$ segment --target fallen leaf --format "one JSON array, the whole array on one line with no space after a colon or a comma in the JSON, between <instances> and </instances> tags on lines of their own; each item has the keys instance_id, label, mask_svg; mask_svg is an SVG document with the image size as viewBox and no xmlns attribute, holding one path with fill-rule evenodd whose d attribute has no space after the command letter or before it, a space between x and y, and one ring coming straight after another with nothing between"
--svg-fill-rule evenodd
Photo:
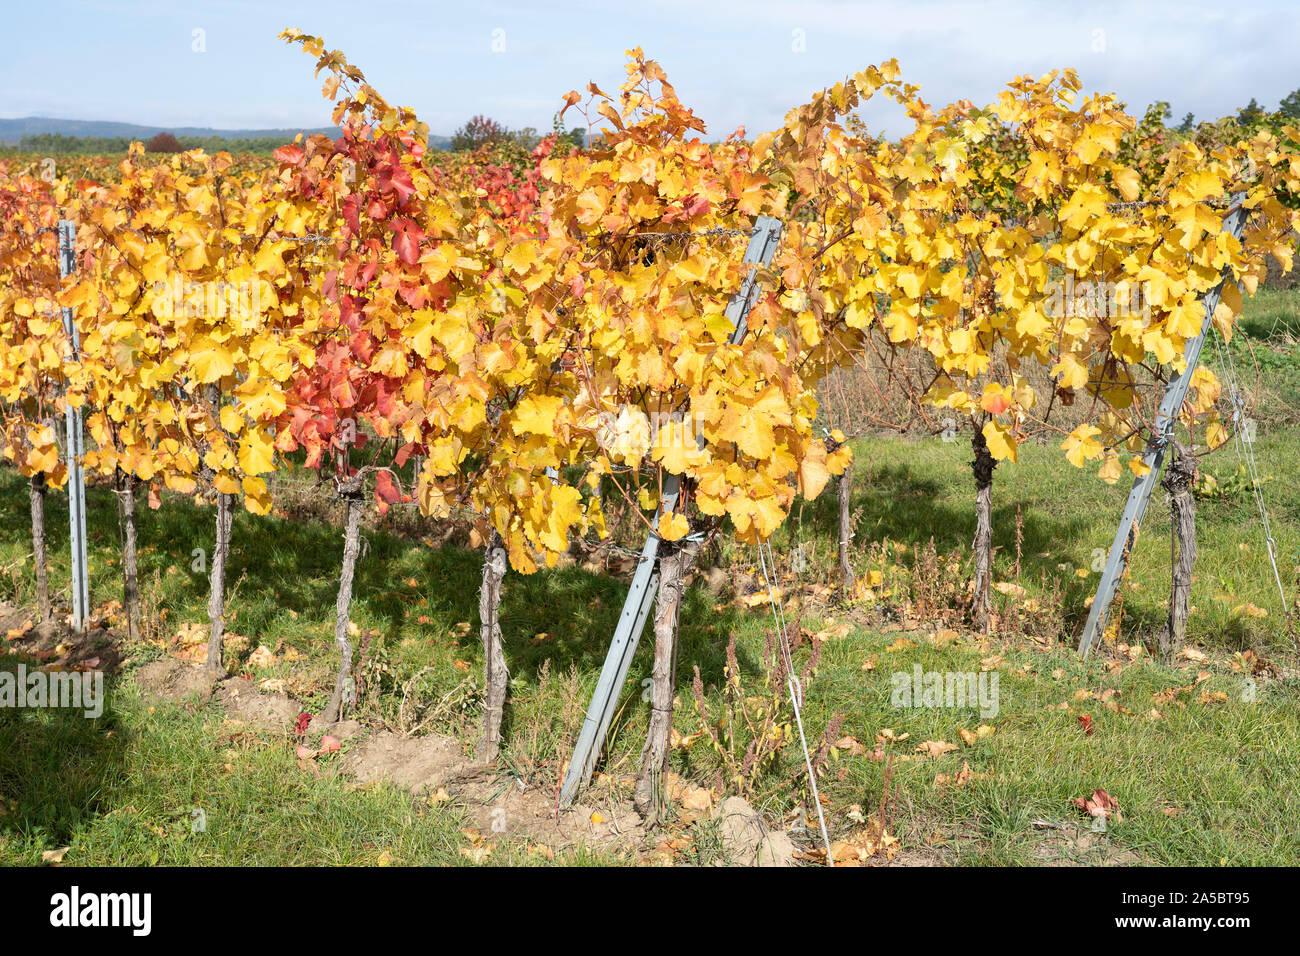
<instances>
[{"instance_id":1,"label":"fallen leaf","mask_svg":"<svg viewBox=\"0 0 1300 956\"><path fill-rule=\"evenodd\" d=\"M63 847L52 850L47 850L42 852L42 862L52 865L59 865L63 860L70 848L68 847Z\"/></svg>"},{"instance_id":2,"label":"fallen leaf","mask_svg":"<svg viewBox=\"0 0 1300 956\"><path fill-rule=\"evenodd\" d=\"M689 750L703 735L703 731L687 735L682 735L674 728L670 730L670 748L674 749Z\"/></svg>"},{"instance_id":3,"label":"fallen leaf","mask_svg":"<svg viewBox=\"0 0 1300 956\"><path fill-rule=\"evenodd\" d=\"M688 788L682 792L681 805L687 810L706 811L712 807L713 801L713 794L707 788Z\"/></svg>"},{"instance_id":4,"label":"fallen leaf","mask_svg":"<svg viewBox=\"0 0 1300 956\"><path fill-rule=\"evenodd\" d=\"M833 842L830 848L831 860L835 866L857 867L875 856L882 856L887 860L892 860L900 850L897 839L888 834L882 825L872 817L867 825L845 839ZM826 848L818 848L795 854L796 858L826 863Z\"/></svg>"},{"instance_id":5,"label":"fallen leaf","mask_svg":"<svg viewBox=\"0 0 1300 956\"><path fill-rule=\"evenodd\" d=\"M834 742L833 747L838 750L846 751L852 755L858 755L864 753L866 748L855 738L851 736L843 736Z\"/></svg>"},{"instance_id":6,"label":"fallen leaf","mask_svg":"<svg viewBox=\"0 0 1300 956\"><path fill-rule=\"evenodd\" d=\"M1122 820L1117 802L1108 793L1105 789L1099 788L1094 790L1091 798L1076 798L1072 800L1073 805L1078 809L1093 817L1112 818L1118 823Z\"/></svg>"},{"instance_id":7,"label":"fallen leaf","mask_svg":"<svg viewBox=\"0 0 1300 956\"><path fill-rule=\"evenodd\" d=\"M272 650L264 645L259 645L255 651L248 657L248 663L253 667L260 669L265 669L273 666L276 662L275 654Z\"/></svg>"},{"instance_id":8,"label":"fallen leaf","mask_svg":"<svg viewBox=\"0 0 1300 956\"><path fill-rule=\"evenodd\" d=\"M968 763L964 762L961 770L955 775L950 775L942 773L938 774L935 779L935 784L940 785L955 784L958 788L963 787L973 776Z\"/></svg>"},{"instance_id":9,"label":"fallen leaf","mask_svg":"<svg viewBox=\"0 0 1300 956\"><path fill-rule=\"evenodd\" d=\"M945 628L934 633L929 639L930 643L940 647L949 646L957 643L960 639L960 634L953 629Z\"/></svg>"},{"instance_id":10,"label":"fallen leaf","mask_svg":"<svg viewBox=\"0 0 1300 956\"><path fill-rule=\"evenodd\" d=\"M460 854L468 858L475 863L481 863L490 857L494 848L494 844L483 844L470 847L464 847L460 849Z\"/></svg>"},{"instance_id":11,"label":"fallen leaf","mask_svg":"<svg viewBox=\"0 0 1300 956\"><path fill-rule=\"evenodd\" d=\"M942 741L937 741L927 740L915 748L917 751L924 752L936 758L944 754L957 749L957 745Z\"/></svg>"}]
</instances>

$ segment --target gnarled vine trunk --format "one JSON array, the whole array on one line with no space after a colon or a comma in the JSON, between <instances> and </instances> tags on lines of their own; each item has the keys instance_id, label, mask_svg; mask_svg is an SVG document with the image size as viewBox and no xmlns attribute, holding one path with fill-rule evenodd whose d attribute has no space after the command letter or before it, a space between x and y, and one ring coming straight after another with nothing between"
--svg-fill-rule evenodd
<instances>
[{"instance_id":1,"label":"gnarled vine trunk","mask_svg":"<svg viewBox=\"0 0 1300 956\"><path fill-rule=\"evenodd\" d=\"M39 620L44 621L50 619L52 613L49 595L45 524L45 503L47 492L46 476L43 472L39 472L30 479L29 493L32 528L32 536L35 570L36 595Z\"/></svg>"},{"instance_id":2,"label":"gnarled vine trunk","mask_svg":"<svg viewBox=\"0 0 1300 956\"><path fill-rule=\"evenodd\" d=\"M837 493L839 524L838 547L838 557L841 585L846 593L851 591L855 582L855 578L850 559L851 540L853 536L851 506L851 499L853 479L853 463L849 462L839 480Z\"/></svg>"},{"instance_id":3,"label":"gnarled vine trunk","mask_svg":"<svg viewBox=\"0 0 1300 956\"><path fill-rule=\"evenodd\" d=\"M358 487L345 489L344 549L336 607L335 641L340 651L340 665L334 690L321 718L323 723L330 724L342 717L342 709L346 698L356 696L348 694L348 683L351 677L353 647L350 642L348 630L355 569L360 551L360 528L364 504L358 481Z\"/></svg>"},{"instance_id":4,"label":"gnarled vine trunk","mask_svg":"<svg viewBox=\"0 0 1300 956\"><path fill-rule=\"evenodd\" d=\"M507 567L507 554L497 530L492 529L485 553L480 597L480 634L483 645L486 692L483 732L478 747L478 758L484 762L494 762L499 752L504 704L507 695L509 676L504 656L499 616L502 583Z\"/></svg>"},{"instance_id":5,"label":"gnarled vine trunk","mask_svg":"<svg viewBox=\"0 0 1300 956\"><path fill-rule=\"evenodd\" d=\"M634 794L635 806L645 819L656 820L661 800L662 781L668 767L675 684L679 614L688 579L700 551L701 542L684 538L676 542L662 542L659 563L659 585L654 612L654 657L651 679L651 714Z\"/></svg>"},{"instance_id":6,"label":"gnarled vine trunk","mask_svg":"<svg viewBox=\"0 0 1300 956\"><path fill-rule=\"evenodd\" d=\"M1190 606L1190 594L1192 575L1197 555L1195 523L1196 504L1192 489L1196 476L1196 460L1180 452L1170 464L1161 485L1170 493L1172 540L1171 547L1172 584L1168 622L1159 637L1159 653L1163 661L1170 662L1183 646Z\"/></svg>"},{"instance_id":7,"label":"gnarled vine trunk","mask_svg":"<svg viewBox=\"0 0 1300 956\"><path fill-rule=\"evenodd\" d=\"M224 677L226 673L223 662L224 606L224 587L233 518L234 495L217 493L216 536L210 578L210 593L208 607L210 626L210 636L207 653L206 669L209 675L216 679Z\"/></svg>"},{"instance_id":8,"label":"gnarled vine trunk","mask_svg":"<svg viewBox=\"0 0 1300 956\"><path fill-rule=\"evenodd\" d=\"M987 626L991 603L992 523L991 512L993 475L996 463L989 449L982 430L977 430L971 440L975 457L971 464L976 486L976 512L977 526L972 546L975 560L974 585L969 614L976 626L983 628Z\"/></svg>"},{"instance_id":9,"label":"gnarled vine trunk","mask_svg":"<svg viewBox=\"0 0 1300 956\"><path fill-rule=\"evenodd\" d=\"M135 640L139 635L139 620L137 531L135 507L135 476L117 469L115 473L115 483L118 501L123 580L123 603L127 624L128 639Z\"/></svg>"}]
</instances>

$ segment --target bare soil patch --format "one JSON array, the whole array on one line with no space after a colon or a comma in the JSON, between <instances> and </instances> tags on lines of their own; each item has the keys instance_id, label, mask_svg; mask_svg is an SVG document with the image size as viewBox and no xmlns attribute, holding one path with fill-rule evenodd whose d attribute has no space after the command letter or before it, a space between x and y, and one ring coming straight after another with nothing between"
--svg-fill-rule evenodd
<instances>
[{"instance_id":1,"label":"bare soil patch","mask_svg":"<svg viewBox=\"0 0 1300 956\"><path fill-rule=\"evenodd\" d=\"M1044 830L1032 849L1031 854L1036 863L1048 866L1140 866L1151 864L1136 853L1116 844L1103 832L1095 832L1086 824L1064 823Z\"/></svg>"},{"instance_id":2,"label":"bare soil patch","mask_svg":"<svg viewBox=\"0 0 1300 956\"><path fill-rule=\"evenodd\" d=\"M147 664L135 671L132 676L137 685L147 696L174 701L179 703L194 700L205 702L213 696L214 684L201 665L193 664L168 657Z\"/></svg>"},{"instance_id":3,"label":"bare soil patch","mask_svg":"<svg viewBox=\"0 0 1300 956\"><path fill-rule=\"evenodd\" d=\"M37 623L33 610L0 603L0 639L17 651L36 657L45 664L64 669L101 670L109 674L116 673L121 663L121 656L116 646L116 635L100 623L93 620L85 632L74 631L65 619L56 617Z\"/></svg>"}]
</instances>

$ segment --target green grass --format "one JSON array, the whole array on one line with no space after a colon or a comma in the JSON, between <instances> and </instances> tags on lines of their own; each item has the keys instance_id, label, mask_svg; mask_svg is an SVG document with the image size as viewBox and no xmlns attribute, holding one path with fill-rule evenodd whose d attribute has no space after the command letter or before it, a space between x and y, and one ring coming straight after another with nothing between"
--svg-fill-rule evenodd
<instances>
[{"instance_id":1,"label":"green grass","mask_svg":"<svg viewBox=\"0 0 1300 956\"><path fill-rule=\"evenodd\" d=\"M926 739L961 743L958 731L986 723L996 728L992 736L938 759L899 764L894 777L900 831L913 842L938 829L954 848L957 862L1007 865L1035 862L1036 833L1031 820L1069 821L1075 818L1068 801L1104 787L1119 802L1123 819L1108 830L1114 847L1158 864L1293 864L1300 859L1300 838L1289 821L1300 806L1295 754L1300 753L1300 722L1294 704L1297 683L1271 685L1252 703L1241 702L1241 678L1221 671L1196 690L1227 693L1227 703L1198 704L1195 694L1184 708L1161 706L1162 720L1146 720L1155 691L1191 683L1192 674L1146 664L1110 675L1100 661L1081 662L1068 651L1003 650L1008 664L1000 669L999 714L988 721L972 710L892 709L887 677L866 681L859 667L864 655L875 655L880 672L909 671L914 663L939 671L977 670L983 650L966 648L937 649L924 643L892 653L886 650L898 634L839 641L829 650L808 709L811 724L838 708L852 715L842 730L868 744L884 726L911 735L899 753ZM869 807L880 800L883 772L881 763L847 757L822 782L835 807L854 802ZM1110 688L1131 714L1112 713L1096 700L1074 701L1080 688L1099 694ZM955 774L965 761L976 777L964 787L935 784L937 773ZM1078 717L1086 712L1094 719L1094 734L1083 734ZM1067 701L1071 710L1054 709Z\"/></svg>"},{"instance_id":2,"label":"green grass","mask_svg":"<svg viewBox=\"0 0 1300 956\"><path fill-rule=\"evenodd\" d=\"M1051 445L1023 445L1018 463L1000 462L993 480L994 580L1011 581L1015 562L1017 511L1023 522L1019 582L1033 597L1060 590L1067 629L1079 630L1100 577L1093 569L1111 546L1131 483L1104 484L1091 469L1077 470L1065 462L1063 452ZM969 444L960 437L955 442L870 440L855 445L859 466L853 507L863 509L855 531L859 544L886 539L913 547L933 538L940 553L966 553L975 530ZM1193 641L1228 650L1279 649L1288 644L1280 621L1281 610L1254 501L1247 489L1227 499L1198 500L1198 552L1189 635ZM1132 560L1124 605L1124 633L1150 636L1165 618L1169 591L1170 541L1169 511L1159 490L1151 502ZM1256 452L1285 585L1292 589L1300 559L1300 489L1286 478L1300 451L1300 431L1291 429L1258 436ZM814 567L829 562L833 546L834 498L828 494L805 507L782 533L788 546L804 538L814 553ZM1206 470L1223 480L1231 476L1238 465L1230 449L1207 458ZM1266 619L1231 615L1232 608L1247 602L1269 611Z\"/></svg>"},{"instance_id":3,"label":"green grass","mask_svg":"<svg viewBox=\"0 0 1300 956\"><path fill-rule=\"evenodd\" d=\"M890 828L914 851L936 830L948 859L971 863L1037 863L1043 836L1029 821L1077 819L1067 801L1105 787L1120 803L1125 818L1105 836L1105 846L1159 864L1294 863L1300 856L1294 821L1300 798L1300 713L1294 705L1296 682L1264 682L1252 704L1240 700L1243 684L1224 664L1229 653L1249 646L1276 660L1287 655L1248 499L1201 503L1192 639L1211 651L1211 679L1157 720L1145 719L1159 690L1191 683L1195 673L1141 662L1111 674L1102 657L1080 663L1067 645L1048 648L1013 639L936 648L911 631L915 646L887 651L900 634L883 629L886 617L858 613L849 635L827 641L808 695L806 723L815 739L835 712L846 716L842 730L868 746L885 727L911 735L898 754L927 739L961 743L957 730L989 722L995 734L943 757L894 764ZM388 788L350 790L328 770L320 779L302 772L284 740L229 737L216 707L147 706L129 682L116 682L106 714L95 721L60 713L0 711L0 862L33 863L45 849L71 845L68 863L374 863L385 851L402 863L462 863L464 815ZM433 728L472 740L478 715L481 658L474 633L478 555L453 546L436 551L376 528L360 570L353 620L379 633L371 653L390 668L362 715L394 717L398 686L419 673L413 692L427 701L451 694L458 704ZM502 611L514 694L506 719L507 759L551 787L572 742L621 604L623 583L568 567L509 580ZM327 524L240 515L235 529L233 631L253 639L227 662L237 671L253 646L295 647L306 657L255 675L284 677L312 711L324 704L333 662L330 637L339 531ZM1015 505L1025 518L1021 578L1031 595L1060 590L1068 624L1076 628L1097 575L1075 576L1109 540L1126 492L1069 467L1056 448L1027 447L1018 465L1000 465L995 485L996 581L1012 577ZM963 555L973 527L967 449L934 440L917 443L865 442L859 448L857 542L862 547L885 538ZM683 612L678 730L687 735L699 729L689 695L690 666L699 665L711 708L719 704L727 637L734 633L747 694L760 692L766 616L716 605L707 592L693 589ZM190 569L192 550L209 544L212 509L169 498L162 509L141 515L143 577L158 573L168 628L203 619L206 579ZM1002 654L1000 714L987 721L971 710L896 709L890 705L890 674L921 662L928 670L969 671L994 652ZM1167 593L1167 514L1155 501L1135 558L1122 627L1129 642L1158 625ZM1266 437L1260 445L1279 543L1289 562L1300 545L1300 494L1285 477L1300 438L1293 432ZM844 814L855 803L872 812L884 787L884 763L842 754L821 777L837 830L853 827ZM646 721L637 692L651 662L646 641L634 661L607 763L615 774L634 770ZM92 592L96 604L118 597L114 518L106 489L91 488ZM813 580L830 565L830 496L797 512L778 553L800 540L810 549ZM795 779L802 758L791 744L752 790L770 817L783 815L803 791ZM50 495L54 580L66 581L66 514L59 495ZM26 524L18 519L0 529L0 563L25 570ZM718 765L703 743L674 756L680 773L709 784ZM23 515L25 487L10 470L0 476L0 503L8 514ZM1218 590L1269 609L1265 619L1230 618ZM1127 715L1073 699L1077 690L1116 690ZM955 774L965 761L978 776L962 788L934 783L937 773ZM507 840L490 862L540 862ZM842 609L809 608L805 626L846 619ZM13 598L29 600L25 573L12 573ZM612 858L584 853L556 858L566 862L613 862ZM206 833L191 833L192 810L207 813ZM1097 733L1083 735L1077 713L1087 710ZM1199 702L1201 692L1225 692L1227 703ZM134 664L158 653L147 646L134 649ZM737 562L750 556L728 545Z\"/></svg>"},{"instance_id":4,"label":"green grass","mask_svg":"<svg viewBox=\"0 0 1300 956\"><path fill-rule=\"evenodd\" d=\"M848 634L826 641L807 695L805 722L815 742L833 716L870 751L884 728L911 736L893 749L901 757L925 739L961 744L944 757L893 763L888 824L906 850L975 865L1038 863L1064 851L1031 821L1084 822L1068 802L1101 786L1119 801L1123 815L1082 859L1116 858L1162 864L1294 864L1300 860L1300 714L1297 678L1262 681L1250 702L1230 656L1247 649L1294 669L1253 503L1247 494L1199 502L1197 566L1189 637L1210 660L1174 669L1143 660L1112 671L1106 654L1081 663L1071 650L1098 579L1093 562L1110 544L1127 491L1069 466L1054 446L1025 446L1018 464L1001 463L994 484L995 581L1016 582L1016 514L1023 519L1018 584L1052 613L1063 642L1046 645L1006 634L939 647L924 639L933 621L903 632L916 552L931 541L964 581L974 524L969 445L934 440L858 442L854 508L858 571L886 573L876 601L848 609L806 602L803 626L851 623ZM96 721L67 713L0 710L0 864L37 864L43 851L69 845L67 864L370 864L385 854L403 864L466 863L465 813L388 787L352 789L328 766L319 778L302 771L286 741L265 735L232 737L217 706L148 705L129 680L110 680L109 708ZM480 557L461 547L428 548L390 523L365 531L369 549L359 566L352 620L374 634L361 668L372 684L359 716L396 723L404 690L417 706L449 701L430 728L472 742L481 708L481 656L476 631ZM501 616L512 677L504 759L531 782L553 788L577 731L623 601L626 583L570 567L507 579ZM335 665L331 636L341 531L330 522L241 514L236 518L230 575L233 645L226 664L237 673L259 643L276 651L277 663L254 676L278 678L314 713L325 704ZM211 550L214 511L169 495L159 511L140 511L141 581L149 610L166 616L162 636L206 617L207 574L193 569L194 549ZM677 730L699 731L690 693L691 666L699 666L710 710L720 709L727 639L734 635L745 695L762 695L767 617L762 607L745 611L693 588L682 612ZM1300 558L1299 428L1262 418L1257 452L1286 582L1292 594ZM1169 511L1157 492L1132 561L1119 638L1130 645L1149 640L1163 621L1169 588ZM971 710L894 708L889 675L912 668L969 672L999 654L1000 712L989 720ZM1300 367L1293 344L1296 294L1260 295L1246 309L1270 386L1300 398ZM0 471L0 600L32 602L26 486L11 469ZM850 831L852 806L871 814L882 801L886 763L840 752L819 778L836 832ZM798 507L774 544L786 574L796 544L810 557L804 583L829 581L834 539L833 487L818 501ZM89 489L92 604L120 599L116 515L107 487ZM634 771L645 729L640 683L650 672L650 648L644 640L633 664L604 767L616 776ZM797 746L789 742L749 792L773 820L806 798ZM67 498L54 492L47 503L52 580L68 604ZM703 741L674 754L675 770L707 785L720 765ZM488 862L536 865L544 861L507 839ZM728 543L708 560L752 567L753 551ZM1203 668L1211 677L1171 706L1152 695L1191 683ZM613 863L621 858L584 850L556 856L556 863ZM162 652L148 641L127 650L126 673ZM1225 480L1237 467L1230 451L1210 457L1208 469ZM976 775L963 787L935 782L965 764ZM1125 714L1076 693L1111 691ZM697 830L696 860L713 855L708 828ZM996 728L974 745L962 745L959 729ZM1232 614L1247 601L1269 612L1263 619ZM204 833L190 830L195 808L207 814ZM1089 712L1097 731L1085 736L1077 718ZM999 613L1016 602L997 594Z\"/></svg>"},{"instance_id":5,"label":"green grass","mask_svg":"<svg viewBox=\"0 0 1300 956\"><path fill-rule=\"evenodd\" d=\"M38 863L41 851L72 844L68 863L281 864L373 863L385 850L403 864L462 863L464 816L389 788L349 792L341 779L309 777L299 766L289 745L266 735L233 753L216 704L193 711L170 705L149 706L128 682L110 680L110 709L96 721L61 712L0 710L0 863ZM472 739L479 715L481 655L475 628L480 557L465 548L430 549L382 529L365 531L368 550L358 569L352 621L377 635L370 652L370 678L376 689L360 716L394 719L403 684L424 703L453 693L457 705L434 729ZM337 662L331 638L342 532L326 523L239 514L236 519L229 574L228 633L251 637L226 659L233 673L248 669L242 662L256 645L300 650L307 659L256 671L256 678L290 677L290 691L315 714L324 706ZM576 669L571 697L589 694L605 651L597 635L611 633L622 601L622 584L572 568L528 577L512 576L500 617L509 635L514 696L512 717L532 707L547 726L530 758L538 762L558 760L565 732L547 689L566 681L549 676L548 659ZM166 615L166 632L206 619L207 576L194 568L193 549L210 549L215 511L169 495L159 511L140 511L140 576L147 603ZM8 571L0 598L30 604L30 533L25 524L26 485L11 469L0 469L0 508L21 518L0 529L0 566ZM107 488L91 486L88 496L92 606L120 599L115 510ZM68 606L67 499L51 493L47 508L55 602ZM494 852L490 863L541 862L516 844ZM611 862L612 857L582 850L556 856L557 863ZM149 643L134 647L126 671L159 655ZM188 814L197 807L208 814L205 834L191 834ZM9 668L34 659L13 653L0 666ZM703 599L694 594L691 615L704 618ZM529 641L541 631L556 635L543 645Z\"/></svg>"},{"instance_id":6,"label":"green grass","mask_svg":"<svg viewBox=\"0 0 1300 956\"><path fill-rule=\"evenodd\" d=\"M1274 341L1289 338L1293 340L1300 336L1300 290L1294 289L1290 290L1259 288L1255 295L1244 300L1241 327L1252 338Z\"/></svg>"},{"instance_id":7,"label":"green grass","mask_svg":"<svg viewBox=\"0 0 1300 956\"><path fill-rule=\"evenodd\" d=\"M0 862L22 865L39 864L42 850L70 846L67 865L375 865L384 853L403 865L466 864L459 848L469 846L460 829L468 824L457 809L432 805L389 786L351 790L327 768L319 778L302 770L284 740L231 735L214 705L191 711L171 706L149 707L129 685L122 684L112 697L110 710L96 721L68 712L0 712L0 804ZM493 858L494 863L527 865L538 861L517 846L503 845ZM601 860L584 852L562 858L571 865ZM198 810L203 814L203 832L195 832Z\"/></svg>"}]
</instances>

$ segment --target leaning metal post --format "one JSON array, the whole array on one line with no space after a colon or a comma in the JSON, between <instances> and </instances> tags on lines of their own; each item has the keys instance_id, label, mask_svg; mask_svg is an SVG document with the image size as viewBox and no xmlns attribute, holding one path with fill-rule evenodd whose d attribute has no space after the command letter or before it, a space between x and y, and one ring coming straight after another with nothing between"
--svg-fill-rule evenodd
<instances>
[{"instance_id":1,"label":"leaning metal post","mask_svg":"<svg viewBox=\"0 0 1300 956\"><path fill-rule=\"evenodd\" d=\"M617 706L618 698L656 594L658 585L657 562L659 538L652 530L646 539L612 640L567 770L560 797L561 805L571 805L580 789L588 784ZM753 265L740 290L731 298L725 312L735 328L728 341L739 344L746 332L748 315L757 289L757 267L770 265L781 235L782 222L774 217L758 216L743 261ZM661 501L651 527L657 530L660 516L673 509L680 490L680 476L669 474L664 476Z\"/></svg>"},{"instance_id":2,"label":"leaning metal post","mask_svg":"<svg viewBox=\"0 0 1300 956\"><path fill-rule=\"evenodd\" d=\"M1148 471L1134 481L1080 640L1079 653L1086 657L1105 630L1106 619L1137 537L1151 495L1158 481L1165 454L1194 373L1224 287L1230 278L1227 270L1218 285L1202 297L1205 313L1200 333L1186 343L1184 356L1185 370L1170 380L1160 403L1153 433L1143 458ZM1240 240L1245 219L1244 192L1233 195L1231 209L1223 224L1223 231Z\"/></svg>"}]
</instances>

